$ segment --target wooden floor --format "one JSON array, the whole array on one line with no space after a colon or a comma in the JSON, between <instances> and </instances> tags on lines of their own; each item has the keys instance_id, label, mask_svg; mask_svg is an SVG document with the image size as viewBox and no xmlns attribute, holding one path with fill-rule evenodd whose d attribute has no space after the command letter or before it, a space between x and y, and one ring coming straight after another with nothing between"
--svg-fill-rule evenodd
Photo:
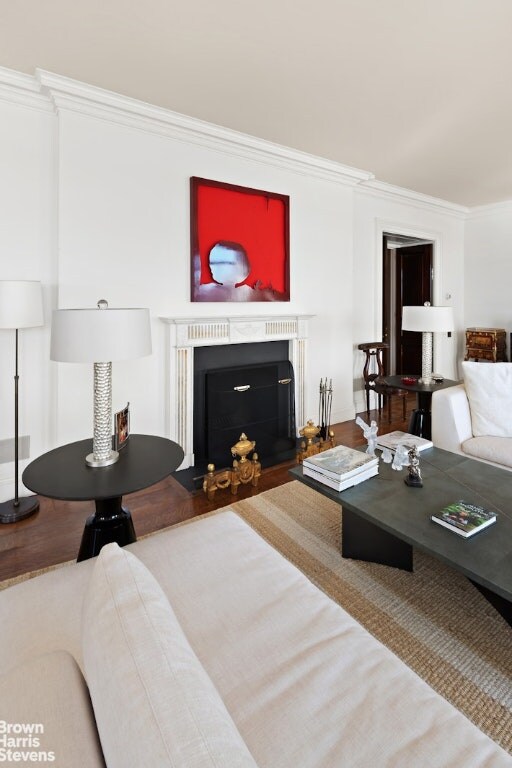
<instances>
[{"instance_id":1,"label":"wooden floor","mask_svg":"<svg viewBox=\"0 0 512 768\"><path fill-rule=\"evenodd\" d=\"M0 525L0 581L33 570L76 558L86 517L94 512L94 502L71 502L41 498L39 511L35 516L15 524ZM290 480L288 470L295 464L285 463L263 470L258 487L240 486L237 496L232 496L228 490L218 491L214 502L209 502L202 490L192 493L188 491L176 480L169 478L147 489L123 497L123 503L131 512L136 532L140 536L229 504L233 501L273 488ZM412 394L408 404L406 422L402 420L402 405L399 399L393 399L391 422L387 421L387 408L381 416L375 411L370 411L370 418L376 420L381 434L397 429L407 431L408 417L416 402ZM362 431L353 421L333 425L336 443L356 447L365 443ZM368 422L368 415L364 413L360 416Z\"/></svg>"}]
</instances>

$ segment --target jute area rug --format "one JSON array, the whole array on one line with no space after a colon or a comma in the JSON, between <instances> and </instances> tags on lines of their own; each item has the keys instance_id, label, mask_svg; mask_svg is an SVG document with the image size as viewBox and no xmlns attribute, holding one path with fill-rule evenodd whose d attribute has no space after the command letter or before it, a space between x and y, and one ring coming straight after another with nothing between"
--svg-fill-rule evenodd
<instances>
[{"instance_id":1,"label":"jute area rug","mask_svg":"<svg viewBox=\"0 0 512 768\"><path fill-rule=\"evenodd\" d=\"M341 511L338 505L296 481L289 483L232 505L236 512L289 560L297 566L319 587L361 623L373 635L397 655L422 678L500 745L512 753L512 630L468 580L443 564L414 550L414 573L374 564L344 559L340 555L341 532Z\"/></svg>"},{"instance_id":2,"label":"jute area rug","mask_svg":"<svg viewBox=\"0 0 512 768\"><path fill-rule=\"evenodd\" d=\"M372 634L398 656L433 688L453 704L484 732L512 754L512 629L464 577L441 563L415 550L413 573L374 564L342 559L340 552L341 536L341 511L338 505L295 480L279 487L228 505L321 589L361 623ZM53 566L0 583L0 589L57 567ZM179 525L191 524L192 519Z\"/></svg>"}]
</instances>

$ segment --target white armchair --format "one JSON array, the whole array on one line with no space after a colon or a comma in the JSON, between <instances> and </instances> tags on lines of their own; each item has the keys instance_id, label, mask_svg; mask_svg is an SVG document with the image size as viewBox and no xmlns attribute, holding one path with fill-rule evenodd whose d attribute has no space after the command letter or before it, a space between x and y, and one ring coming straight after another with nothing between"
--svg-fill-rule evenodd
<instances>
[{"instance_id":1,"label":"white armchair","mask_svg":"<svg viewBox=\"0 0 512 768\"><path fill-rule=\"evenodd\" d=\"M467 440L473 437L472 431L470 407L464 384L433 392L432 399L432 440L435 446L455 453L464 454L461 446Z\"/></svg>"},{"instance_id":2,"label":"white armchair","mask_svg":"<svg viewBox=\"0 0 512 768\"><path fill-rule=\"evenodd\" d=\"M511 425L512 401L512 363L478 363L464 362L462 366L466 383L434 392L432 398L432 438L434 446L456 453L480 460L512 471L512 429ZM500 369L499 366L508 366Z\"/></svg>"}]
</instances>

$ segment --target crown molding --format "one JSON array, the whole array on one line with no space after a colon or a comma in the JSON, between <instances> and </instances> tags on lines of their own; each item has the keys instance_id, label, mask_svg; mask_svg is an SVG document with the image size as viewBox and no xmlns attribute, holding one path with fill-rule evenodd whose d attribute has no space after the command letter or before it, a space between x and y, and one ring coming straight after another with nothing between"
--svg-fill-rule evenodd
<instances>
[{"instance_id":1,"label":"crown molding","mask_svg":"<svg viewBox=\"0 0 512 768\"><path fill-rule=\"evenodd\" d=\"M68 110L116 123L132 128L158 134L189 143L193 143L220 151L295 171L303 175L316 176L351 186L373 178L373 174L252 136L213 124L110 91L40 69L36 69L36 78L42 90L54 104L57 111Z\"/></svg>"},{"instance_id":2,"label":"crown molding","mask_svg":"<svg viewBox=\"0 0 512 768\"><path fill-rule=\"evenodd\" d=\"M420 193L404 188L379 181L375 179L371 179L360 184L357 191L365 194L388 198L409 205L413 205L424 210L427 208L438 213L448 214L462 219L466 217L470 209L464 206Z\"/></svg>"},{"instance_id":3,"label":"crown molding","mask_svg":"<svg viewBox=\"0 0 512 768\"><path fill-rule=\"evenodd\" d=\"M52 104L45 95L41 93L41 88L35 77L6 68L0 66L0 100L10 103L20 105L45 112L54 113L54 108Z\"/></svg>"},{"instance_id":4,"label":"crown molding","mask_svg":"<svg viewBox=\"0 0 512 768\"><path fill-rule=\"evenodd\" d=\"M469 211L467 218L470 220L495 216L498 215L512 214L512 200L501 201L501 202L472 207Z\"/></svg>"}]
</instances>

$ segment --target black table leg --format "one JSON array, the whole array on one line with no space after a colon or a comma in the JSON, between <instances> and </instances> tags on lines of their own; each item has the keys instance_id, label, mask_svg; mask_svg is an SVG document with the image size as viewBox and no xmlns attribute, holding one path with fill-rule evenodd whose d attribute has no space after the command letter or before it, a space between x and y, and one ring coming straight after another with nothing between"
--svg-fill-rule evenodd
<instances>
[{"instance_id":1,"label":"black table leg","mask_svg":"<svg viewBox=\"0 0 512 768\"><path fill-rule=\"evenodd\" d=\"M431 439L431 412L420 409L414 409L411 414L409 428L410 433L429 440Z\"/></svg>"},{"instance_id":2,"label":"black table leg","mask_svg":"<svg viewBox=\"0 0 512 768\"><path fill-rule=\"evenodd\" d=\"M136 536L130 512L122 506L122 497L115 497L106 499L96 500L96 513L87 518L77 559L77 563L97 555L103 546L114 541L122 546L135 542Z\"/></svg>"},{"instance_id":3,"label":"black table leg","mask_svg":"<svg viewBox=\"0 0 512 768\"><path fill-rule=\"evenodd\" d=\"M377 563L394 567L409 571L413 571L413 550L412 546L347 509L343 506L342 513L342 557Z\"/></svg>"},{"instance_id":4,"label":"black table leg","mask_svg":"<svg viewBox=\"0 0 512 768\"><path fill-rule=\"evenodd\" d=\"M410 433L429 440L431 439L431 408L432 392L423 393L417 392L417 408L411 413L409 428Z\"/></svg>"},{"instance_id":5,"label":"black table leg","mask_svg":"<svg viewBox=\"0 0 512 768\"><path fill-rule=\"evenodd\" d=\"M472 580L473 579L468 579L481 593L495 609L505 620L512 628L512 603L504 598Z\"/></svg>"}]
</instances>

